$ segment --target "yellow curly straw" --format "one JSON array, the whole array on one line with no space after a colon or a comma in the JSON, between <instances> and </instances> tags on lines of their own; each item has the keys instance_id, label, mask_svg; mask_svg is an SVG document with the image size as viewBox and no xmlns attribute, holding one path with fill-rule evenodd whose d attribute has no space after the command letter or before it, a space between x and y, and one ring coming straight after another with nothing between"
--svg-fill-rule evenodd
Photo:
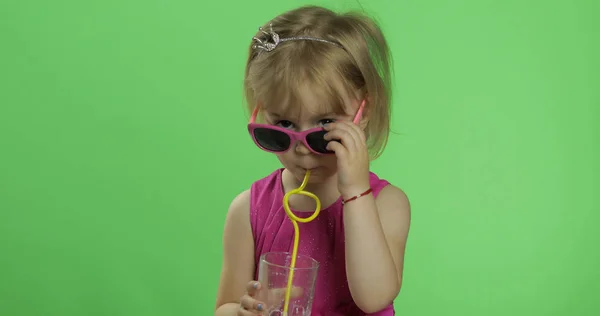
<instances>
[{"instance_id":1,"label":"yellow curly straw","mask_svg":"<svg viewBox=\"0 0 600 316\"><path fill-rule=\"evenodd\" d=\"M284 195L283 202L283 206L287 215L290 219L293 225L295 234L294 235L294 239L290 269L288 277L287 289L285 295L283 315L287 316L292 288L292 284L296 262L299 240L299 229L298 222L307 223L315 219L318 215L320 213L321 203L318 197L314 194L303 190L307 184L310 174L310 170L307 170L302 184L297 188L290 191ZM294 214L292 212L289 205L289 197L294 194L298 194L307 196L315 200L316 204L315 212L310 217L304 218L298 217Z\"/></svg>"}]
</instances>

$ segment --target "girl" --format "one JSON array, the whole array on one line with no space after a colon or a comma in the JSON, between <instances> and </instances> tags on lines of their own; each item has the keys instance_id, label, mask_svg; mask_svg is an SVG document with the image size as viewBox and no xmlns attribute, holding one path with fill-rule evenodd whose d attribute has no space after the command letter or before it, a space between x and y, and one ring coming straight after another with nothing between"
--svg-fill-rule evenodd
<instances>
[{"instance_id":1,"label":"girl","mask_svg":"<svg viewBox=\"0 0 600 316\"><path fill-rule=\"evenodd\" d=\"M338 14L323 8L311 6L286 12L259 29L251 44L245 77L246 98L252 114L251 124L258 115L269 127L255 130L250 123L249 130L256 144L262 149L276 154L284 167L253 183L250 189L238 195L231 203L224 229L224 256L215 315L260 315L267 306L254 297L261 287L257 279L259 257L266 252L291 252L294 230L283 208L282 199L285 193L299 186L308 169L311 175L305 190L317 194L324 208L314 221L300 224L301 235L299 254L310 256L320 263L315 289L312 316L359 315L394 315L393 301L399 293L402 281L403 260L410 219L409 204L404 192L369 171L369 162L380 155L387 141L390 115L390 68L388 47L379 27L367 17L359 14ZM292 195L289 200L291 209L298 214L314 211L314 200L300 195Z\"/></svg>"}]
</instances>

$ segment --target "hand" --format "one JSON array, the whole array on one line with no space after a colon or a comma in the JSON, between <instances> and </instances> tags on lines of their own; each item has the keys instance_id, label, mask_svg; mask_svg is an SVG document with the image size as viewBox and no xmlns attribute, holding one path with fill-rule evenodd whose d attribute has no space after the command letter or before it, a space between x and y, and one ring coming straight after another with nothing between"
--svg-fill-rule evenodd
<instances>
[{"instance_id":1,"label":"hand","mask_svg":"<svg viewBox=\"0 0 600 316\"><path fill-rule=\"evenodd\" d=\"M260 315L267 310L266 304L262 301L257 300L257 297L262 289L262 285L256 281L250 281L247 286L247 294L240 299L240 308L236 315L241 316ZM274 288L267 291L268 292L263 292L259 295L264 299L268 299L270 304L275 305L280 305L284 300L287 289L285 288ZM290 295L290 299L295 299L301 297L304 293L303 289L299 287L292 287Z\"/></svg>"},{"instance_id":2,"label":"hand","mask_svg":"<svg viewBox=\"0 0 600 316\"><path fill-rule=\"evenodd\" d=\"M238 311L237 315L240 316L263 315L261 314L265 309L265 304L262 302L254 299L261 287L260 283L256 281L252 281L247 284L246 294L240 300L240 308Z\"/></svg>"},{"instance_id":3,"label":"hand","mask_svg":"<svg viewBox=\"0 0 600 316\"><path fill-rule=\"evenodd\" d=\"M325 140L330 141L327 146L328 150L334 151L337 158L338 174L338 189L344 199L355 196L365 191L370 187L369 176L369 159L366 141L366 137L361 128L352 122L344 121L337 121L337 122L326 124L324 128L328 133L324 137Z\"/></svg>"}]
</instances>

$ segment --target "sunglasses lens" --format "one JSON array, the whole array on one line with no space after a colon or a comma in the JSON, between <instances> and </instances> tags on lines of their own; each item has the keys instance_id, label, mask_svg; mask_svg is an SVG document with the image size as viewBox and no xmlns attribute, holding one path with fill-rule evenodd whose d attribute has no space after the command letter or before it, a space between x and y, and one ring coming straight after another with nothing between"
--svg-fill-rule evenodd
<instances>
[{"instance_id":1,"label":"sunglasses lens","mask_svg":"<svg viewBox=\"0 0 600 316\"><path fill-rule=\"evenodd\" d=\"M324 139L324 135L328 132L324 131L319 131L308 134L306 137L306 140L310 147L316 152L325 154L327 153L331 153L333 152L326 149L328 143L329 142Z\"/></svg>"},{"instance_id":2,"label":"sunglasses lens","mask_svg":"<svg viewBox=\"0 0 600 316\"><path fill-rule=\"evenodd\" d=\"M280 152L287 150L289 147L291 142L290 137L286 134L280 131L275 130L266 128L256 128L253 133L256 140L259 144L261 146L269 151Z\"/></svg>"}]
</instances>

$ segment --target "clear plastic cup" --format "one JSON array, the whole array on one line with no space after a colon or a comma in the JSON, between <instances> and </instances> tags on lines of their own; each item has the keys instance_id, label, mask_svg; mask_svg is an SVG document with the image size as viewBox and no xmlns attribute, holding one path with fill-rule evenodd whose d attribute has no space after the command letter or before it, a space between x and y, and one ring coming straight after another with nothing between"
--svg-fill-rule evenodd
<instances>
[{"instance_id":1,"label":"clear plastic cup","mask_svg":"<svg viewBox=\"0 0 600 316\"><path fill-rule=\"evenodd\" d=\"M298 255L296 261L292 283L292 289L289 302L287 314L284 314L284 303L287 287L292 255L288 252L270 252L262 255L260 259L258 280L261 284L261 289L258 294L258 298L266 304L266 311L263 315L270 316L310 316L314 296L314 292L319 263L314 259L308 256Z\"/></svg>"}]
</instances>

